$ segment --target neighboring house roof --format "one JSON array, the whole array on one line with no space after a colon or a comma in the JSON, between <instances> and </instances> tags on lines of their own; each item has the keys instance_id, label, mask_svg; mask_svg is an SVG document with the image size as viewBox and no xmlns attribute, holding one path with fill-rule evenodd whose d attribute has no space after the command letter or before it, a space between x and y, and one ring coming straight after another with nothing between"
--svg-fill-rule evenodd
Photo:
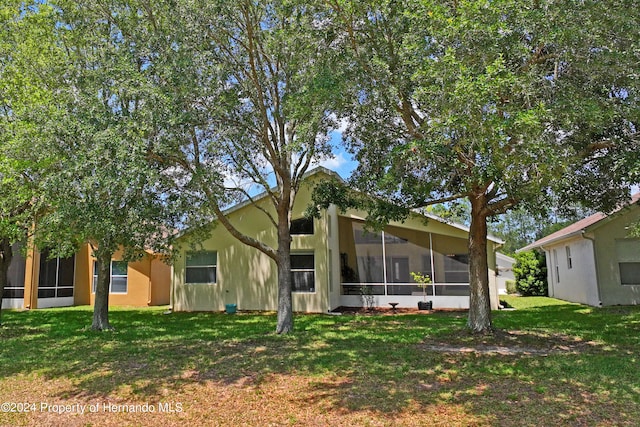
<instances>
[{"instance_id":1,"label":"neighboring house roof","mask_svg":"<svg viewBox=\"0 0 640 427\"><path fill-rule=\"evenodd\" d=\"M623 208L640 202L640 193L636 193L631 198L630 202L619 208L609 215L599 212L589 216L538 240L518 250L517 252L526 251L531 249L538 248L548 244L575 236L580 235L584 232L599 225L605 218L610 218L622 210Z\"/></svg>"},{"instance_id":2,"label":"neighboring house roof","mask_svg":"<svg viewBox=\"0 0 640 427\"><path fill-rule=\"evenodd\" d=\"M500 252L496 252L496 256L498 261L502 261L502 264L513 264L517 261L514 258Z\"/></svg>"}]
</instances>

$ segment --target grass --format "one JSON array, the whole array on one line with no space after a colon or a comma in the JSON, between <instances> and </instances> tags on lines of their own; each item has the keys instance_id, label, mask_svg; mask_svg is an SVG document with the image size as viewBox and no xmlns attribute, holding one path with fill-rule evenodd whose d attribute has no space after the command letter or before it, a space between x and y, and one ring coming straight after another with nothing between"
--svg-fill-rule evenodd
<instances>
[{"instance_id":1,"label":"grass","mask_svg":"<svg viewBox=\"0 0 640 427\"><path fill-rule=\"evenodd\" d=\"M635 425L640 417L640 307L591 308L547 298L505 297L516 310L494 313L494 325L501 331L493 336L479 337L464 333L465 313L394 315L296 316L296 333L285 337L274 334L274 314L163 313L164 309L113 309L110 316L115 332L95 333L86 328L92 318L89 307L4 312L0 336L0 402L30 404L30 412L0 412L0 425L346 425ZM50 409L73 405L89 405L81 415L78 407L67 407L70 413L60 414ZM495 348L515 351L494 352Z\"/></svg>"}]
</instances>

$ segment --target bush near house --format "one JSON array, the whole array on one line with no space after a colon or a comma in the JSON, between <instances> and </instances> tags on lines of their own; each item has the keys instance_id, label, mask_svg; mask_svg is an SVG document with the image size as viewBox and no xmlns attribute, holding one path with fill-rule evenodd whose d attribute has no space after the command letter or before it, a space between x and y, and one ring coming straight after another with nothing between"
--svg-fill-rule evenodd
<instances>
[{"instance_id":1,"label":"bush near house","mask_svg":"<svg viewBox=\"0 0 640 427\"><path fill-rule=\"evenodd\" d=\"M506 284L506 290L507 294L511 295L517 293L516 284L516 282L512 280L508 280L504 283Z\"/></svg>"},{"instance_id":2,"label":"bush near house","mask_svg":"<svg viewBox=\"0 0 640 427\"><path fill-rule=\"evenodd\" d=\"M536 251L529 251L515 254L516 263L512 266L516 281L516 288L517 292L524 296L547 296L548 290L546 262L544 253Z\"/></svg>"}]
</instances>

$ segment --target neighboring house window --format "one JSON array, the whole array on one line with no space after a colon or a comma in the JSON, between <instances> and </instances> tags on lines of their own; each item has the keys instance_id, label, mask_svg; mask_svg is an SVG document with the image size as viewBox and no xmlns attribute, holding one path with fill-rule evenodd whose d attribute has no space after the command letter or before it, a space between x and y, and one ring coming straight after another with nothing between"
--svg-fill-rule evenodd
<instances>
[{"instance_id":1,"label":"neighboring house window","mask_svg":"<svg viewBox=\"0 0 640 427\"><path fill-rule=\"evenodd\" d=\"M191 284L216 283L217 277L217 252L213 251L198 251L196 252L188 252L186 256L185 283Z\"/></svg>"},{"instance_id":2,"label":"neighboring house window","mask_svg":"<svg viewBox=\"0 0 640 427\"><path fill-rule=\"evenodd\" d=\"M621 283L623 285L640 285L640 262L621 262L619 264Z\"/></svg>"},{"instance_id":3,"label":"neighboring house window","mask_svg":"<svg viewBox=\"0 0 640 427\"><path fill-rule=\"evenodd\" d=\"M38 298L73 297L74 275L75 258L72 256L68 258L55 258L49 259L49 251L43 250L40 255L38 286Z\"/></svg>"},{"instance_id":4,"label":"neighboring house window","mask_svg":"<svg viewBox=\"0 0 640 427\"><path fill-rule=\"evenodd\" d=\"M621 285L640 285L640 239L620 239L616 241L616 251L619 269Z\"/></svg>"},{"instance_id":5,"label":"neighboring house window","mask_svg":"<svg viewBox=\"0 0 640 427\"><path fill-rule=\"evenodd\" d=\"M295 235L310 235L314 234L314 223L313 218L302 218L291 221L290 234Z\"/></svg>"},{"instance_id":6,"label":"neighboring house window","mask_svg":"<svg viewBox=\"0 0 640 427\"><path fill-rule=\"evenodd\" d=\"M126 294L128 290L128 263L125 261L119 261L111 260L110 277L110 288L108 292L118 294ZM98 279L99 261L94 262L93 291L95 293L97 285Z\"/></svg>"},{"instance_id":7,"label":"neighboring house window","mask_svg":"<svg viewBox=\"0 0 640 427\"><path fill-rule=\"evenodd\" d=\"M315 265L314 254L291 254L290 258L291 262L292 291L296 292L315 292Z\"/></svg>"},{"instance_id":8,"label":"neighboring house window","mask_svg":"<svg viewBox=\"0 0 640 427\"><path fill-rule=\"evenodd\" d=\"M560 277L558 261L557 250L555 249L553 250L554 262L556 279L556 283L559 283L560 281Z\"/></svg>"},{"instance_id":9,"label":"neighboring house window","mask_svg":"<svg viewBox=\"0 0 640 427\"><path fill-rule=\"evenodd\" d=\"M567 267L568 269L572 269L572 261L570 245L565 247L566 252L567 262Z\"/></svg>"}]
</instances>

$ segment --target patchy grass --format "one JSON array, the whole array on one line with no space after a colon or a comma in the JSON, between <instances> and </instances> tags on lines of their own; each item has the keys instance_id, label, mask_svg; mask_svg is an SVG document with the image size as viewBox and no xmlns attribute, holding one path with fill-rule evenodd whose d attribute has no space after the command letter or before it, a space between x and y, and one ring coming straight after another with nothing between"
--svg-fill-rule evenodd
<instances>
[{"instance_id":1,"label":"patchy grass","mask_svg":"<svg viewBox=\"0 0 640 427\"><path fill-rule=\"evenodd\" d=\"M319 425L630 425L635 425L640 417L640 307L592 308L545 298L506 297L516 310L494 313L494 324L500 331L492 336L478 337L465 332L466 313L452 312L397 315L296 315L296 333L287 337L274 334L274 314L163 313L164 309L112 309L111 317L115 332L96 333L86 328L92 318L89 307L3 312L3 325L0 329L0 402L14 402L9 411L0 412L0 425Z\"/></svg>"}]
</instances>

